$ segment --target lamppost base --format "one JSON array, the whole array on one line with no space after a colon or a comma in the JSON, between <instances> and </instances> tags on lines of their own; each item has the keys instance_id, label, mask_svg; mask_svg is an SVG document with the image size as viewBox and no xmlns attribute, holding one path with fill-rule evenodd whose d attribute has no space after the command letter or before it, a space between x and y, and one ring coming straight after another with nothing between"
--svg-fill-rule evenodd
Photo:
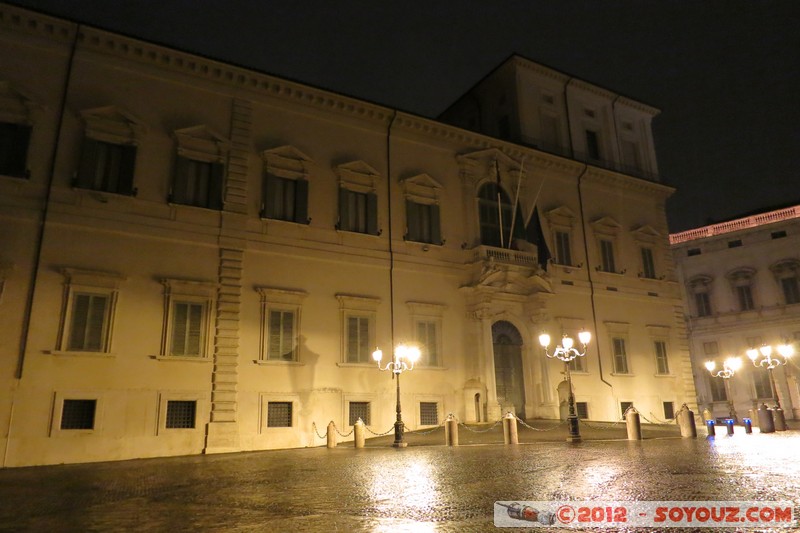
<instances>
[{"instance_id":1,"label":"lamppost base","mask_svg":"<svg viewBox=\"0 0 800 533\"><path fill-rule=\"evenodd\" d=\"M576 443L582 440L579 429L579 420L576 415L570 414L567 418L568 425L569 429L569 433L566 439L567 443L568 442Z\"/></svg>"},{"instance_id":2,"label":"lamppost base","mask_svg":"<svg viewBox=\"0 0 800 533\"><path fill-rule=\"evenodd\" d=\"M404 448L408 446L407 442L394 442L392 445L392 447L399 448Z\"/></svg>"}]
</instances>

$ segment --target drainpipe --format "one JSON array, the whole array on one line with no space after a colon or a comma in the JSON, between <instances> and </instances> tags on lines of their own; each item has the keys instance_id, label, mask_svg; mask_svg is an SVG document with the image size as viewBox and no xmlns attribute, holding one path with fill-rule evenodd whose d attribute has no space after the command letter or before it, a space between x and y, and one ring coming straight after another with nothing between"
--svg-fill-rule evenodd
<instances>
[{"instance_id":1,"label":"drainpipe","mask_svg":"<svg viewBox=\"0 0 800 533\"><path fill-rule=\"evenodd\" d=\"M394 301L393 278L394 263L393 250L392 198L391 159L391 134L394 123L397 116L397 110L394 109L387 129L386 143L387 179L387 201L388 205L387 209L388 219L389 263L390 310L390 336L392 355L394 352Z\"/></svg>"},{"instance_id":2,"label":"drainpipe","mask_svg":"<svg viewBox=\"0 0 800 533\"><path fill-rule=\"evenodd\" d=\"M589 256L588 240L584 212L581 183L588 169L588 164L584 163L584 169L578 177L577 186L582 231L588 282L590 287L590 298L592 313L592 320L596 338L597 338L598 325L595 300L595 294L594 283L592 279L591 268ZM604 378L600 346L597 342L598 364L599 372L601 381L610 387L614 386Z\"/></svg>"},{"instance_id":3,"label":"drainpipe","mask_svg":"<svg viewBox=\"0 0 800 533\"><path fill-rule=\"evenodd\" d=\"M40 220L29 290L25 304L24 319L22 327L17 365L15 373L15 378L20 381L22 377L30 327L32 307L40 268L46 222L48 215L54 179L57 152L60 146L61 133L69 85L71 80L73 64L81 25L77 23L67 63L67 68L64 81L60 104L58 119L56 126L53 148L49 164L49 175L42 215Z\"/></svg>"}]
</instances>

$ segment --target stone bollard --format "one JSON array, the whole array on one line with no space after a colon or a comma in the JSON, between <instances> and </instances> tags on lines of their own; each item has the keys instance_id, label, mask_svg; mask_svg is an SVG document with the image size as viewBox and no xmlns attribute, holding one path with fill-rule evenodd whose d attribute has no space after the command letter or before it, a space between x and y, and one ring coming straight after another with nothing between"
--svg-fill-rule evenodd
<instances>
[{"instance_id":1,"label":"stone bollard","mask_svg":"<svg viewBox=\"0 0 800 533\"><path fill-rule=\"evenodd\" d=\"M689 408L687 404L684 404L677 414L677 419L680 429L682 437L695 438L697 437L697 432L694 414Z\"/></svg>"},{"instance_id":2,"label":"stone bollard","mask_svg":"<svg viewBox=\"0 0 800 533\"><path fill-rule=\"evenodd\" d=\"M727 418L726 420L725 418L725 423L727 431L727 435L729 436L733 436L734 434L734 424L735 420L731 418Z\"/></svg>"},{"instance_id":3,"label":"stone bollard","mask_svg":"<svg viewBox=\"0 0 800 533\"><path fill-rule=\"evenodd\" d=\"M364 425L363 421L359 418L356 422L353 427L354 435L354 442L355 448L364 448L365 444Z\"/></svg>"},{"instance_id":4,"label":"stone bollard","mask_svg":"<svg viewBox=\"0 0 800 533\"><path fill-rule=\"evenodd\" d=\"M762 404L762 406L758 410L758 418L759 428L761 433L771 433L775 431L775 427L772 410L767 408L766 404Z\"/></svg>"},{"instance_id":5,"label":"stone bollard","mask_svg":"<svg viewBox=\"0 0 800 533\"><path fill-rule=\"evenodd\" d=\"M776 406L776 407L772 409L775 431L786 431L787 429L784 412L781 408Z\"/></svg>"},{"instance_id":6,"label":"stone bollard","mask_svg":"<svg viewBox=\"0 0 800 533\"><path fill-rule=\"evenodd\" d=\"M518 444L518 438L517 421L516 417L513 413L509 412L503 417L503 422L504 444Z\"/></svg>"},{"instance_id":7,"label":"stone bollard","mask_svg":"<svg viewBox=\"0 0 800 533\"><path fill-rule=\"evenodd\" d=\"M716 433L715 424L715 420L711 419L710 419L706 421L706 424L708 433L708 437L715 437Z\"/></svg>"},{"instance_id":8,"label":"stone bollard","mask_svg":"<svg viewBox=\"0 0 800 533\"><path fill-rule=\"evenodd\" d=\"M459 446L458 427L458 421L451 412L447 417L445 421L445 444L448 446Z\"/></svg>"},{"instance_id":9,"label":"stone bollard","mask_svg":"<svg viewBox=\"0 0 800 533\"><path fill-rule=\"evenodd\" d=\"M336 447L336 438L335 425L333 421L330 421L327 427L327 448L331 449Z\"/></svg>"},{"instance_id":10,"label":"stone bollard","mask_svg":"<svg viewBox=\"0 0 800 533\"><path fill-rule=\"evenodd\" d=\"M628 436L628 440L641 440L642 438L641 433L640 416L637 410L632 406L626 410L625 415Z\"/></svg>"}]
</instances>

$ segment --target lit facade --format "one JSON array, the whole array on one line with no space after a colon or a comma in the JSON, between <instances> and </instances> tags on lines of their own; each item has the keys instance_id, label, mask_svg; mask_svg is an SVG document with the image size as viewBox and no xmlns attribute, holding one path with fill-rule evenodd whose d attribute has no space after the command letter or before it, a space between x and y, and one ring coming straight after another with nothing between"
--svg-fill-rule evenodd
<instances>
[{"instance_id":1,"label":"lit facade","mask_svg":"<svg viewBox=\"0 0 800 533\"><path fill-rule=\"evenodd\" d=\"M751 416L751 410L765 403L772 408L775 404L767 370L753 365L746 355L747 350L767 345L792 344L797 351L800 331L800 205L681 232L670 236L674 256L682 278L681 284L686 294L686 314L689 332L690 346L699 404L716 418L729 417L728 399L732 400L738 417ZM800 418L800 368L796 356L773 370L778 398L787 418ZM726 357L741 357L742 367L729 381L730 399L721 378L713 378L704 366L705 361L716 361L718 370Z\"/></svg>"},{"instance_id":2,"label":"lit facade","mask_svg":"<svg viewBox=\"0 0 800 533\"><path fill-rule=\"evenodd\" d=\"M595 337L572 375L580 415L597 420L617 420L630 401L648 418L662 420L695 400L680 290L668 244L664 203L673 190L659 182L650 125L655 109L514 55L436 121L122 36L2 5L0 9L0 163L1 380L0 421L4 466L75 462L322 445L311 424L322 430L331 419L343 430L360 416L376 431L385 432L394 421L394 383L371 361L371 351L405 342L421 345L423 361L403 377L403 418L410 430L439 424L449 412L466 422L493 421L509 410L528 418L563 417L567 398L560 365L546 358L536 339L544 329L556 336L589 329Z\"/></svg>"}]
</instances>

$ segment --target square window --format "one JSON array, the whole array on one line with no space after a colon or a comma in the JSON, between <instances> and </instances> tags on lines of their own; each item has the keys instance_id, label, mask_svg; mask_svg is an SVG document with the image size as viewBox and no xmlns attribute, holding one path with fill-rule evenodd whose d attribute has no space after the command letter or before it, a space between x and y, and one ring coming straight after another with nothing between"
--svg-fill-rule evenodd
<instances>
[{"instance_id":1,"label":"square window","mask_svg":"<svg viewBox=\"0 0 800 533\"><path fill-rule=\"evenodd\" d=\"M439 426L438 402L420 402L420 425L427 426Z\"/></svg>"},{"instance_id":2,"label":"square window","mask_svg":"<svg viewBox=\"0 0 800 533\"><path fill-rule=\"evenodd\" d=\"M304 179L293 179L267 174L265 182L265 193L263 203L264 207L262 215L265 218L308 224L308 181Z\"/></svg>"},{"instance_id":3,"label":"square window","mask_svg":"<svg viewBox=\"0 0 800 533\"><path fill-rule=\"evenodd\" d=\"M714 341L703 342L703 350L705 355L713 356L719 354L718 342Z\"/></svg>"},{"instance_id":4,"label":"square window","mask_svg":"<svg viewBox=\"0 0 800 533\"><path fill-rule=\"evenodd\" d=\"M60 429L65 430L94 430L97 399L65 399L63 403Z\"/></svg>"},{"instance_id":5,"label":"square window","mask_svg":"<svg viewBox=\"0 0 800 533\"><path fill-rule=\"evenodd\" d=\"M588 402L576 402L575 404L577 417L580 419L588 419Z\"/></svg>"},{"instance_id":6,"label":"square window","mask_svg":"<svg viewBox=\"0 0 800 533\"><path fill-rule=\"evenodd\" d=\"M0 122L0 175L16 177L26 177L27 173L27 159L29 143L31 132L31 127L23 124Z\"/></svg>"},{"instance_id":7,"label":"square window","mask_svg":"<svg viewBox=\"0 0 800 533\"><path fill-rule=\"evenodd\" d=\"M172 203L212 209L221 209L223 202L223 188L225 168L223 164L209 161L202 161L179 156L176 160L176 167L172 192L170 199Z\"/></svg>"},{"instance_id":8,"label":"square window","mask_svg":"<svg viewBox=\"0 0 800 533\"><path fill-rule=\"evenodd\" d=\"M585 357L577 357L572 359L568 364L570 371L575 372L586 372L585 361Z\"/></svg>"},{"instance_id":9,"label":"square window","mask_svg":"<svg viewBox=\"0 0 800 533\"><path fill-rule=\"evenodd\" d=\"M410 241L435 244L441 244L439 206L435 204L421 204L407 199L406 204L407 226L406 239Z\"/></svg>"},{"instance_id":10,"label":"square window","mask_svg":"<svg viewBox=\"0 0 800 533\"><path fill-rule=\"evenodd\" d=\"M339 222L337 229L344 231L378 235L377 220L377 195L373 193L352 191L343 187L339 189Z\"/></svg>"},{"instance_id":11,"label":"square window","mask_svg":"<svg viewBox=\"0 0 800 533\"><path fill-rule=\"evenodd\" d=\"M166 420L165 427L168 429L184 429L195 428L196 412L196 408L197 402L193 400L192 401L178 400L167 400Z\"/></svg>"},{"instance_id":12,"label":"square window","mask_svg":"<svg viewBox=\"0 0 800 533\"><path fill-rule=\"evenodd\" d=\"M622 417L624 418L626 411L633 406L633 402L627 401L622 401L621 403L620 401L621 413Z\"/></svg>"},{"instance_id":13,"label":"square window","mask_svg":"<svg viewBox=\"0 0 800 533\"><path fill-rule=\"evenodd\" d=\"M370 402L355 402L351 401L349 404L349 424L350 426L354 425L359 418L361 419L364 424L369 425L371 424L370 417Z\"/></svg>"},{"instance_id":14,"label":"square window","mask_svg":"<svg viewBox=\"0 0 800 533\"><path fill-rule=\"evenodd\" d=\"M668 401L664 401L663 406L664 416L667 420L675 418L674 413L674 402Z\"/></svg>"},{"instance_id":15,"label":"square window","mask_svg":"<svg viewBox=\"0 0 800 533\"><path fill-rule=\"evenodd\" d=\"M125 144L116 144L88 138L84 138L75 186L80 188L118 194L132 195L134 191L133 186L134 171L137 149L135 145Z\"/></svg>"},{"instance_id":16,"label":"square window","mask_svg":"<svg viewBox=\"0 0 800 533\"><path fill-rule=\"evenodd\" d=\"M268 402L267 409L267 427L292 427L293 403L282 401L280 402Z\"/></svg>"}]
</instances>

